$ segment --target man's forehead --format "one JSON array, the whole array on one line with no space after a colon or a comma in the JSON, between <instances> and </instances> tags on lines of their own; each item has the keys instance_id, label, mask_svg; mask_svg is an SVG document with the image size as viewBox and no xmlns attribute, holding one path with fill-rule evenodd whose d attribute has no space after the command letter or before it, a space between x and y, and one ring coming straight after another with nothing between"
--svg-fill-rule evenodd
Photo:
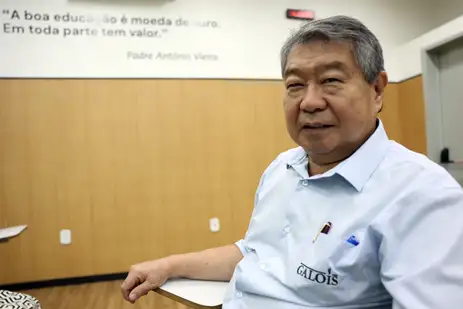
<instances>
[{"instance_id":1,"label":"man's forehead","mask_svg":"<svg viewBox=\"0 0 463 309\"><path fill-rule=\"evenodd\" d=\"M334 70L347 71L349 68L349 66L341 60L337 59L326 59L322 60L304 61L303 60L299 61L297 60L289 61L285 69L284 74L286 76L293 74L297 75L304 72L315 71L313 72L320 71Z\"/></svg>"},{"instance_id":2,"label":"man's forehead","mask_svg":"<svg viewBox=\"0 0 463 309\"><path fill-rule=\"evenodd\" d=\"M327 42L318 40L313 42L305 44L299 44L293 47L288 56L285 71L285 76L291 73L303 70L325 70L330 69L347 70L354 64L355 60L353 53L351 44L345 42L331 41Z\"/></svg>"}]
</instances>

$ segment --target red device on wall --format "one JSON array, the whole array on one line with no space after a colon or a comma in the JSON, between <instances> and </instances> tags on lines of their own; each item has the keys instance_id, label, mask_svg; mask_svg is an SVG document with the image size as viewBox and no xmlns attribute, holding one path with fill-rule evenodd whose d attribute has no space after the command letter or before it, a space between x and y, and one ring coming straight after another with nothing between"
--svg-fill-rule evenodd
<instances>
[{"instance_id":1,"label":"red device on wall","mask_svg":"<svg viewBox=\"0 0 463 309\"><path fill-rule=\"evenodd\" d=\"M315 12L313 11L308 10L292 9L287 9L286 12L286 16L288 19L307 20L314 20L315 18Z\"/></svg>"}]
</instances>

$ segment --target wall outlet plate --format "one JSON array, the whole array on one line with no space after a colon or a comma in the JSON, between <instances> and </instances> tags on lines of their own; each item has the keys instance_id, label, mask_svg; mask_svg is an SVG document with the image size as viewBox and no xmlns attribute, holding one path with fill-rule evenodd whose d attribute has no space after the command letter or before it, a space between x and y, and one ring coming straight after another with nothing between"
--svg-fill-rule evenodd
<instances>
[{"instance_id":1,"label":"wall outlet plate","mask_svg":"<svg viewBox=\"0 0 463 309\"><path fill-rule=\"evenodd\" d=\"M211 232L219 232L220 230L220 220L217 218L211 218L209 223Z\"/></svg>"},{"instance_id":2,"label":"wall outlet plate","mask_svg":"<svg viewBox=\"0 0 463 309\"><path fill-rule=\"evenodd\" d=\"M64 229L60 231L60 243L63 245L67 245L71 244L71 230L67 229Z\"/></svg>"}]
</instances>

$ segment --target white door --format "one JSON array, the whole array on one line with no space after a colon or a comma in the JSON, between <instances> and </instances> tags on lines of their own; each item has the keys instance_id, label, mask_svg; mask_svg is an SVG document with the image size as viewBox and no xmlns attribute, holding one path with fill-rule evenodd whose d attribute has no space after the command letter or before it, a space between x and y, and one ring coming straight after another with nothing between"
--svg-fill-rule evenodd
<instances>
[{"instance_id":1,"label":"white door","mask_svg":"<svg viewBox=\"0 0 463 309\"><path fill-rule=\"evenodd\" d=\"M453 161L463 161L463 40L459 40L442 49L439 57L440 83L440 97L442 109L443 139L443 145L450 149L450 156Z\"/></svg>"}]
</instances>

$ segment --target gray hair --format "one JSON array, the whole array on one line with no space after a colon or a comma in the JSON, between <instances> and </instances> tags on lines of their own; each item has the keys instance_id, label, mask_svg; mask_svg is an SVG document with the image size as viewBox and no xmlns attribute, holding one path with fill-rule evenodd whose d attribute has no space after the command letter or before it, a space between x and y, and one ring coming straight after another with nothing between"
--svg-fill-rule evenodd
<instances>
[{"instance_id":1,"label":"gray hair","mask_svg":"<svg viewBox=\"0 0 463 309\"><path fill-rule=\"evenodd\" d=\"M297 45L302 44L307 44L314 40L335 41L344 41L349 42L352 46L355 58L363 73L365 80L369 83L374 82L380 72L384 71L384 60L382 48L376 36L362 23L358 20L354 18L346 16L334 16L328 18L312 21L303 25L287 39L281 50L281 68L283 73L286 67L288 56L293 48Z\"/></svg>"}]
</instances>

